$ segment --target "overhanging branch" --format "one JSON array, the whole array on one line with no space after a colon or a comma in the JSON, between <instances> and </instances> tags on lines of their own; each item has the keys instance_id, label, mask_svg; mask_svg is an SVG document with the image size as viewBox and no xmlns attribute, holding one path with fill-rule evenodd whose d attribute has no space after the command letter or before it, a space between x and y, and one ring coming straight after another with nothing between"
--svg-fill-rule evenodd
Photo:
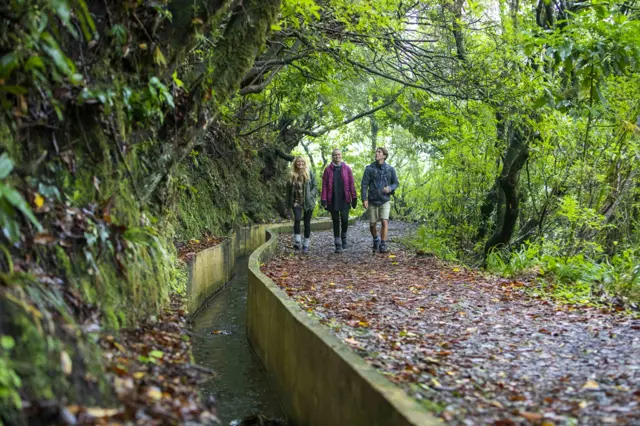
<instances>
[{"instance_id":1,"label":"overhanging branch","mask_svg":"<svg viewBox=\"0 0 640 426\"><path fill-rule=\"evenodd\" d=\"M302 134L313 137L318 137L323 135L330 131L340 127L351 123L363 117L368 116L376 112L389 106L395 102L402 92L402 89L394 95L386 102L372 109L365 111L347 119L337 125L331 126L321 129L315 131L297 128L289 129L289 132L292 132Z\"/></svg>"}]
</instances>

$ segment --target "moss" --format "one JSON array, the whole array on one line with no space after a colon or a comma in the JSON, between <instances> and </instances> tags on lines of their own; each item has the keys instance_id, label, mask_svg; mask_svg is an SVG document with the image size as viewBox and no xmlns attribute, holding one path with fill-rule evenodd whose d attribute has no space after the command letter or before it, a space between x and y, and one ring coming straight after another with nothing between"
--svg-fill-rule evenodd
<instances>
[{"instance_id":1,"label":"moss","mask_svg":"<svg viewBox=\"0 0 640 426\"><path fill-rule=\"evenodd\" d=\"M103 378L100 351L88 336L81 334L74 322L88 303L100 310L104 326L114 329L135 324L142 318L157 313L171 291L185 292L186 274L176 266L173 240L199 237L205 229L217 235L246 224L268 220L272 197L260 174L264 165L259 158L242 152L235 140L228 141L223 160L219 152L202 156L200 165L183 164L178 173L171 175L166 197L153 204L140 199L137 186L162 162L156 161L181 142L174 135L188 134L204 106L213 117L222 105L211 102L202 106L195 90L186 97L177 90L172 90L176 107L171 115L165 103L144 95L150 77L156 75L167 86L172 83L166 69L145 63L149 54L137 49L124 61L118 41L102 28L97 29L105 38L94 51L87 50L84 70L88 92L102 95L101 102L54 101L64 120L47 119L30 122L21 130L3 114L0 123L0 146L9 153L22 173L16 177L25 193L40 192L46 199L46 208L37 213L49 235L72 234L63 247L56 242L51 246L31 245L32 230L24 229L25 245L10 248L21 269L36 271L57 284L51 285L31 279L7 290L0 283L0 292L20 292L19 305L0 295L0 333L16 337L16 347L2 356L7 370L19 372L21 392L27 400L55 399L64 403L75 401L87 404L102 394L109 396L109 387ZM244 13L231 14L229 1L224 1L211 21L225 24L224 37L221 25L216 51L202 88L221 104L234 93L243 75L252 65L278 13L280 0L247 0ZM26 100L31 111L52 111L53 96L42 98L42 88L29 85ZM62 371L60 359L64 352L74 362L71 376ZM115 25L122 25L129 15L113 9L110 15ZM60 38L61 49L71 55L76 51L66 39ZM184 113L169 135L165 123ZM200 36L190 27L187 44L196 42ZM3 408L0 419L10 423L16 422ZM82 377L86 372L99 379L90 384ZM74 223L62 230L64 219ZM69 294L82 300L69 303ZM40 189L44 186L51 189L47 195ZM135 42L135 30L128 34ZM69 59L84 62L85 57Z\"/></svg>"},{"instance_id":2,"label":"moss","mask_svg":"<svg viewBox=\"0 0 640 426\"><path fill-rule=\"evenodd\" d=\"M62 404L78 403L89 404L98 402L105 403L112 401L108 384L104 379L99 348L81 332L76 324L71 320L72 316L64 303L62 294L58 290L46 288L32 279L23 277L13 283L13 287L0 289L0 334L13 337L15 345L6 356L0 355L19 376L21 384L20 392L23 399L40 401L47 400L55 400ZM0 419L10 424L16 423L20 416L18 407L0 398ZM95 379L90 382L84 379L89 374Z\"/></svg>"},{"instance_id":3,"label":"moss","mask_svg":"<svg viewBox=\"0 0 640 426\"><path fill-rule=\"evenodd\" d=\"M172 189L177 207L172 218L177 224L176 237L181 240L199 238L206 230L215 234L223 234L232 229L252 223L270 221L273 214L274 195L269 185L262 180L260 173L264 165L258 157L246 161L244 153L230 151L225 158L215 158L202 152L194 159L180 167L174 178Z\"/></svg>"}]
</instances>

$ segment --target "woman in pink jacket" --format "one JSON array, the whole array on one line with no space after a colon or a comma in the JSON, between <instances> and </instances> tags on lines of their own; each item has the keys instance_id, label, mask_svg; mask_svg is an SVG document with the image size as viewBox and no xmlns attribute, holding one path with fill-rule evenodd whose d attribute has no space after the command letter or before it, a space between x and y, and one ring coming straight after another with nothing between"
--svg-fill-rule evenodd
<instances>
[{"instance_id":1,"label":"woman in pink jacket","mask_svg":"<svg viewBox=\"0 0 640 426\"><path fill-rule=\"evenodd\" d=\"M355 208L357 204L357 197L352 170L347 164L342 161L342 152L338 149L334 149L332 153L332 161L329 166L325 168L322 179L321 203L324 208L328 210L331 214L333 225L335 248L335 253L340 253L348 247L347 236L349 213L351 207Z\"/></svg>"}]
</instances>

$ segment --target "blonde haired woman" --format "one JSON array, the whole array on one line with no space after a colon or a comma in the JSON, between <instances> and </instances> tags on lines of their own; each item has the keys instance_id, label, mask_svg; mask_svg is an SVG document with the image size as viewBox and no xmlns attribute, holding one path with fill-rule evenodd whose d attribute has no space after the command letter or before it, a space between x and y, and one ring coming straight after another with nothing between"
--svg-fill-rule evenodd
<instances>
[{"instance_id":1,"label":"blonde haired woman","mask_svg":"<svg viewBox=\"0 0 640 426\"><path fill-rule=\"evenodd\" d=\"M298 250L302 246L303 253L307 253L309 249L310 239L310 223L313 211L316 204L317 190L315 178L313 172L308 169L305 159L297 155L292 164L290 176L287 183L286 202L287 208L292 208L294 215L294 225L293 248ZM304 219L304 241L302 241L300 231L300 221Z\"/></svg>"}]
</instances>

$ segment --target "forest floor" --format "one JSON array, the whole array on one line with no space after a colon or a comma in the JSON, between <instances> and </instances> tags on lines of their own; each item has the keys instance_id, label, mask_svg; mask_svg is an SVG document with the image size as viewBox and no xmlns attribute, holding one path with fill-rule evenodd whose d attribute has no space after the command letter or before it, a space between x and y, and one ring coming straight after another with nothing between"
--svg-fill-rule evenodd
<instances>
[{"instance_id":1,"label":"forest floor","mask_svg":"<svg viewBox=\"0 0 640 426\"><path fill-rule=\"evenodd\" d=\"M567 425L640 424L640 321L622 313L604 308L562 305L528 295L526 290L534 283L508 280L443 262L433 257L418 256L398 242L415 231L413 225L391 222L390 227L390 253L372 254L368 224L359 222L349 229L349 239L354 245L341 254L334 254L332 232L313 232L310 255L303 255L291 249L291 235L280 235L280 254L261 269L306 310L332 329L336 336L383 374L441 417L447 424L462 425L489 424L504 426L520 424Z\"/></svg>"},{"instance_id":2,"label":"forest floor","mask_svg":"<svg viewBox=\"0 0 640 426\"><path fill-rule=\"evenodd\" d=\"M178 253L178 258L183 261L191 260L198 252L203 251L211 247L218 245L224 241L224 237L213 236L209 234L205 234L199 239L192 239L185 242L176 242L175 246Z\"/></svg>"},{"instance_id":3,"label":"forest floor","mask_svg":"<svg viewBox=\"0 0 640 426\"><path fill-rule=\"evenodd\" d=\"M188 424L213 425L220 424L215 409L215 400L203 401L199 394L199 385L208 379L214 373L191 362L191 339L181 297L173 295L170 304L157 316L135 328L121 330L116 336L103 334L99 340L105 361L107 373L117 398L117 403L109 407L73 405L54 407L31 407L31 424L94 425L119 424L142 424L147 425ZM66 364L71 371L71 361L63 359L63 368Z\"/></svg>"}]
</instances>

